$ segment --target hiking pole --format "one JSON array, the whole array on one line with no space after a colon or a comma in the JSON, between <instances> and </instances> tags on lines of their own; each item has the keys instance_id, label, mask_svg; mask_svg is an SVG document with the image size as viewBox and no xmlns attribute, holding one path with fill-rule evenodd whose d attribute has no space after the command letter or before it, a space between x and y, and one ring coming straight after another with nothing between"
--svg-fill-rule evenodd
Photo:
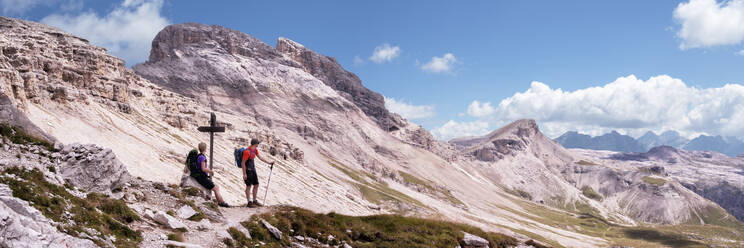
<instances>
[{"instance_id":1,"label":"hiking pole","mask_svg":"<svg viewBox=\"0 0 744 248\"><path fill-rule=\"evenodd\" d=\"M267 186L264 198L264 204L268 204L267 201L267 197L270 181L273 171L273 162L270 167L270 174L268 179Z\"/></svg>"}]
</instances>

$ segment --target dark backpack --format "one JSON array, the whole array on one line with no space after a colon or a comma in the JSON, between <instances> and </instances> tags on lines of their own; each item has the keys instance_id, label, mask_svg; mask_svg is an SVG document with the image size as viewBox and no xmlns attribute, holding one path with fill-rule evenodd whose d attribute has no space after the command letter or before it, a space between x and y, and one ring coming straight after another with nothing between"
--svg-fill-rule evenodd
<instances>
[{"instance_id":1,"label":"dark backpack","mask_svg":"<svg viewBox=\"0 0 744 248\"><path fill-rule=\"evenodd\" d=\"M200 174L203 173L199 167L197 163L199 154L197 150L193 149L188 153L186 161L186 165L187 165L192 176L195 176Z\"/></svg>"},{"instance_id":2,"label":"dark backpack","mask_svg":"<svg viewBox=\"0 0 744 248\"><path fill-rule=\"evenodd\" d=\"M246 149L245 147L240 147L242 148L235 148L234 154L235 160L237 167L242 168L242 159L243 151L247 150Z\"/></svg>"}]
</instances>

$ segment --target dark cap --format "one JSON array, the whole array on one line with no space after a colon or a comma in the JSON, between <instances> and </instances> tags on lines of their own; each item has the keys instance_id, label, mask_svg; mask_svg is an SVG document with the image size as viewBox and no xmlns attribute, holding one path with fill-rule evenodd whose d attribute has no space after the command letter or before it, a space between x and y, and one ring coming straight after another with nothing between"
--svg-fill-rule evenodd
<instances>
[{"instance_id":1,"label":"dark cap","mask_svg":"<svg viewBox=\"0 0 744 248\"><path fill-rule=\"evenodd\" d=\"M260 143L261 142L257 139L256 138L252 138L250 144L252 145L256 145Z\"/></svg>"}]
</instances>

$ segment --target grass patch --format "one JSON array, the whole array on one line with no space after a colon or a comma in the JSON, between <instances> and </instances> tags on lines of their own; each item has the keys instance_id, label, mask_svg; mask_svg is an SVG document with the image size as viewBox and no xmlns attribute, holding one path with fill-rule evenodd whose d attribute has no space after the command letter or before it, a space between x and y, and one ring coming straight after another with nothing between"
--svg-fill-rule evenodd
<instances>
[{"instance_id":1,"label":"grass patch","mask_svg":"<svg viewBox=\"0 0 744 248\"><path fill-rule=\"evenodd\" d=\"M184 242L185 239L183 233L178 231L167 235L167 239L170 240L180 242Z\"/></svg>"},{"instance_id":2,"label":"grass patch","mask_svg":"<svg viewBox=\"0 0 744 248\"><path fill-rule=\"evenodd\" d=\"M9 139L12 143L26 145L31 144L45 147L47 150L52 151L54 150L54 145L48 141L31 135L27 133L22 129L16 126L13 126L7 123L0 123L0 135L1 135Z\"/></svg>"},{"instance_id":3,"label":"grass patch","mask_svg":"<svg viewBox=\"0 0 744 248\"><path fill-rule=\"evenodd\" d=\"M203 205L214 211L218 213L221 213L216 203L209 201L211 202L204 202Z\"/></svg>"},{"instance_id":4,"label":"grass patch","mask_svg":"<svg viewBox=\"0 0 744 248\"><path fill-rule=\"evenodd\" d=\"M523 198L528 200L532 200L534 198L529 193L523 190L514 188L516 189L504 189L504 191L510 194Z\"/></svg>"},{"instance_id":5,"label":"grass patch","mask_svg":"<svg viewBox=\"0 0 744 248\"><path fill-rule=\"evenodd\" d=\"M228 239L230 242L225 242L225 244L229 247L252 247L251 243L251 239L250 239L243 233L236 228L235 227L231 227L227 229L227 231L230 235L232 238L232 240ZM232 242L233 240L236 242Z\"/></svg>"},{"instance_id":6,"label":"grass patch","mask_svg":"<svg viewBox=\"0 0 744 248\"><path fill-rule=\"evenodd\" d=\"M662 186L666 184L667 181L665 179L653 177L648 176L644 176L642 179L645 183L654 185L658 186Z\"/></svg>"},{"instance_id":7,"label":"grass patch","mask_svg":"<svg viewBox=\"0 0 744 248\"><path fill-rule=\"evenodd\" d=\"M117 199L112 199L104 195L96 193L89 193L86 197L88 204L97 206L103 212L108 214L118 221L126 223L130 223L134 221L142 220L133 210L129 208L123 200Z\"/></svg>"},{"instance_id":8,"label":"grass patch","mask_svg":"<svg viewBox=\"0 0 744 248\"><path fill-rule=\"evenodd\" d=\"M248 221L241 223L252 232L253 239L248 242L264 242L271 247L286 246L290 245L289 236L298 236L310 237L329 245L338 245L345 242L354 247L454 247L460 245L464 231L488 240L490 247L510 247L518 244L517 240L504 234L489 232L485 232L478 228L462 224L393 215L378 215L358 217L342 215L334 213L324 214L317 214L301 208L288 207L280 207L275 213L266 213L259 216L254 216ZM270 235L260 222L259 218L265 219L284 233L283 240L278 240ZM327 239L329 235L334 236L332 240Z\"/></svg>"},{"instance_id":9,"label":"grass patch","mask_svg":"<svg viewBox=\"0 0 744 248\"><path fill-rule=\"evenodd\" d=\"M574 204L573 209L580 214L550 209L528 201L520 201L516 202L526 211L522 212L510 210L514 213L537 222L554 227L604 239L612 246L620 246L646 248L665 246L678 247L707 247L706 245L722 247L738 247L744 240L744 225L740 222L731 222L732 217L725 217L726 213L712 209L707 213L699 213L708 218L713 223L718 220L717 225L684 224L680 225L647 225L643 224L637 227L628 227L617 225L604 219L592 208L585 204ZM555 247L562 247L557 243L525 230L509 228L511 230Z\"/></svg>"},{"instance_id":10,"label":"grass patch","mask_svg":"<svg viewBox=\"0 0 744 248\"><path fill-rule=\"evenodd\" d=\"M588 186L583 186L581 189L583 195L591 199L597 200L598 201L602 201L603 197L603 196L596 192L592 187Z\"/></svg>"},{"instance_id":11,"label":"grass patch","mask_svg":"<svg viewBox=\"0 0 744 248\"><path fill-rule=\"evenodd\" d=\"M376 204L380 204L389 201L401 202L418 206L423 208L427 208L423 203L409 196L391 188L385 183L374 180L374 176L366 172L358 172L348 168L348 167L342 165L336 161L329 161L330 165L342 172L354 180L354 184L358 187L364 198L368 201Z\"/></svg>"},{"instance_id":12,"label":"grass patch","mask_svg":"<svg viewBox=\"0 0 744 248\"><path fill-rule=\"evenodd\" d=\"M590 161L584 160L580 160L576 162L575 163L579 165L590 166L595 166L600 164L598 164Z\"/></svg>"},{"instance_id":13,"label":"grass patch","mask_svg":"<svg viewBox=\"0 0 744 248\"><path fill-rule=\"evenodd\" d=\"M112 199L102 194L89 194L84 198L74 196L62 187L49 182L45 179L43 173L37 169L27 170L15 167L4 170L3 175L12 174L21 180L4 176L0 177L0 183L8 185L13 192L13 196L26 201L48 218L62 224L57 228L73 236L82 237L81 233L86 233L90 236L95 235L85 230L89 228L96 230L99 234L96 239L90 239L100 246L105 244L100 240L105 240L111 236L117 237L114 246L121 247L135 247L142 239L140 232L129 228L126 224L140 219L123 201ZM70 212L69 217L64 213Z\"/></svg>"},{"instance_id":14,"label":"grass patch","mask_svg":"<svg viewBox=\"0 0 744 248\"><path fill-rule=\"evenodd\" d=\"M162 183L156 182L152 184L154 188L162 191L167 192L166 188L165 187Z\"/></svg>"},{"instance_id":15,"label":"grass patch","mask_svg":"<svg viewBox=\"0 0 744 248\"><path fill-rule=\"evenodd\" d=\"M199 212L198 213L188 218L188 220L198 222L206 218L206 217L203 213Z\"/></svg>"},{"instance_id":16,"label":"grass patch","mask_svg":"<svg viewBox=\"0 0 744 248\"><path fill-rule=\"evenodd\" d=\"M670 233L660 232L660 231L648 228L632 228L623 230L623 232L628 238L647 241L673 247L698 247L703 246L703 244L695 241L690 240L685 237L681 235Z\"/></svg>"},{"instance_id":17,"label":"grass patch","mask_svg":"<svg viewBox=\"0 0 744 248\"><path fill-rule=\"evenodd\" d=\"M399 171L399 173L403 179L405 181L409 183L418 185L423 187L427 190L433 193L437 193L442 195L444 199L455 205L460 205L464 206L465 204L461 201L452 195L450 191L438 188L432 186L433 182L427 181L424 180L402 171Z\"/></svg>"},{"instance_id":18,"label":"grass patch","mask_svg":"<svg viewBox=\"0 0 744 248\"><path fill-rule=\"evenodd\" d=\"M182 193L188 196L199 197L203 195L203 191L195 187L190 187L190 186L182 189Z\"/></svg>"},{"instance_id":19,"label":"grass patch","mask_svg":"<svg viewBox=\"0 0 744 248\"><path fill-rule=\"evenodd\" d=\"M368 182L364 179L364 177L373 178L373 176L367 173L361 174L344 166L338 164L338 162L330 162L329 160L329 164L335 168L342 172L355 181L362 183Z\"/></svg>"}]
</instances>

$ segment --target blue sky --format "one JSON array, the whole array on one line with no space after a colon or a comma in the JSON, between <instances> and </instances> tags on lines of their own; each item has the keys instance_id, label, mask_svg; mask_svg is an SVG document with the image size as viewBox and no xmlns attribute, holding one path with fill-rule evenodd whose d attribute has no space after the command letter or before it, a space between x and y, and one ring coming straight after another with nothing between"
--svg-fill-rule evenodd
<instances>
[{"instance_id":1,"label":"blue sky","mask_svg":"<svg viewBox=\"0 0 744 248\"><path fill-rule=\"evenodd\" d=\"M676 130L688 136L706 134L744 137L744 91L741 85L744 80L744 4L742 0L723 2L712 0L670 1L377 1L222 1L208 4L202 1L135 0L117 1L49 0L1 0L3 15L44 22L84 37L127 60L129 66L144 61L149 51L149 42L162 26L173 23L192 22L221 25L250 34L273 46L278 37L287 37L323 54L334 57L348 70L356 73L367 87L386 96L391 110L401 113L445 140L458 136L483 134L518 118L536 118L544 132L553 137L571 129L596 135L613 129L636 136L646 131ZM381 53L373 60L376 47Z\"/></svg>"}]
</instances>

